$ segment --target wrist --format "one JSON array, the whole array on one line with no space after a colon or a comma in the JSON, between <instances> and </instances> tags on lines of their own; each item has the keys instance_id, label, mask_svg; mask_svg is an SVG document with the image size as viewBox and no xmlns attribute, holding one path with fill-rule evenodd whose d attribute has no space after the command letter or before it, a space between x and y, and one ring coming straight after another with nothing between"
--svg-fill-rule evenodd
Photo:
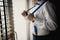
<instances>
[{"instance_id":1,"label":"wrist","mask_svg":"<svg viewBox=\"0 0 60 40\"><path fill-rule=\"evenodd\" d=\"M35 22L35 18L33 18L32 22Z\"/></svg>"}]
</instances>

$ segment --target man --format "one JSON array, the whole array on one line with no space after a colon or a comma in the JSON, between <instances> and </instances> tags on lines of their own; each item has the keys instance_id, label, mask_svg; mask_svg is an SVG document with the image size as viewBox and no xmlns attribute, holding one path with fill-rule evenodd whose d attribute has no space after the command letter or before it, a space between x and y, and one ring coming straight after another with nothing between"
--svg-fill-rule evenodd
<instances>
[{"instance_id":1,"label":"man","mask_svg":"<svg viewBox=\"0 0 60 40\"><path fill-rule=\"evenodd\" d=\"M31 10L30 8L27 15L27 11L23 11L22 14L24 17L28 17L26 18L34 23L34 29L33 36L33 40L51 40L51 38L49 38L49 36L50 32L56 30L56 26L57 26L55 22L56 22L56 17L53 5L51 5L53 4L48 1L44 0L37 0L37 2L33 8L32 6ZM38 7L39 7L39 8L38 9Z\"/></svg>"}]
</instances>

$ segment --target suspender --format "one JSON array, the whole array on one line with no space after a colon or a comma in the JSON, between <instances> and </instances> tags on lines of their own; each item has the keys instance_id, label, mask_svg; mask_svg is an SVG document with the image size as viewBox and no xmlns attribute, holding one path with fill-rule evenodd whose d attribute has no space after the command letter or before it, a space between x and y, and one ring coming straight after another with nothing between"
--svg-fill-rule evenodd
<instances>
[{"instance_id":1,"label":"suspender","mask_svg":"<svg viewBox=\"0 0 60 40\"><path fill-rule=\"evenodd\" d=\"M45 1L41 4L37 3L35 4L41 5L39 7L35 9L32 13L33 15L43 4L47 1Z\"/></svg>"},{"instance_id":2,"label":"suspender","mask_svg":"<svg viewBox=\"0 0 60 40\"><path fill-rule=\"evenodd\" d=\"M35 5L31 8L30 8L26 11L26 15L28 15L28 11L35 7Z\"/></svg>"},{"instance_id":3,"label":"suspender","mask_svg":"<svg viewBox=\"0 0 60 40\"><path fill-rule=\"evenodd\" d=\"M26 15L28 15L28 11L35 7L36 4L40 6L38 7L32 12L33 16L35 12L47 1L45 1L41 4L37 3L31 8L26 11Z\"/></svg>"}]
</instances>

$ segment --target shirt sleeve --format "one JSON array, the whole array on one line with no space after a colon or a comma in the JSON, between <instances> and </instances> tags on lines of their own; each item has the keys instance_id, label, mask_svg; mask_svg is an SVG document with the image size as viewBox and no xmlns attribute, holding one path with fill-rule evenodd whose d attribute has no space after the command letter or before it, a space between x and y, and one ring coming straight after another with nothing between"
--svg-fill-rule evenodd
<instances>
[{"instance_id":1,"label":"shirt sleeve","mask_svg":"<svg viewBox=\"0 0 60 40\"><path fill-rule=\"evenodd\" d=\"M53 8L52 4L48 4L50 3L46 4L43 11L45 18L45 26L46 26L48 30L52 31L56 30L57 25L56 22L56 17L55 12Z\"/></svg>"}]
</instances>

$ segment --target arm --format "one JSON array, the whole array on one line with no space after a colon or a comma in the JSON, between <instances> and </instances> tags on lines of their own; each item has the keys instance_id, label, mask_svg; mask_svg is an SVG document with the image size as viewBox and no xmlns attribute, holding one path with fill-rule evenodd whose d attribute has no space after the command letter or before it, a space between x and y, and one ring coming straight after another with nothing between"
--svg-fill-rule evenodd
<instances>
[{"instance_id":1,"label":"arm","mask_svg":"<svg viewBox=\"0 0 60 40\"><path fill-rule=\"evenodd\" d=\"M48 30L52 31L56 30L57 25L56 24L56 16L53 8L52 5L48 4L46 4L44 8L44 14L45 18L46 22L45 20L46 23L45 24L48 29Z\"/></svg>"},{"instance_id":2,"label":"arm","mask_svg":"<svg viewBox=\"0 0 60 40\"><path fill-rule=\"evenodd\" d=\"M22 16L26 17L28 15L26 11L25 10L22 12Z\"/></svg>"}]
</instances>

